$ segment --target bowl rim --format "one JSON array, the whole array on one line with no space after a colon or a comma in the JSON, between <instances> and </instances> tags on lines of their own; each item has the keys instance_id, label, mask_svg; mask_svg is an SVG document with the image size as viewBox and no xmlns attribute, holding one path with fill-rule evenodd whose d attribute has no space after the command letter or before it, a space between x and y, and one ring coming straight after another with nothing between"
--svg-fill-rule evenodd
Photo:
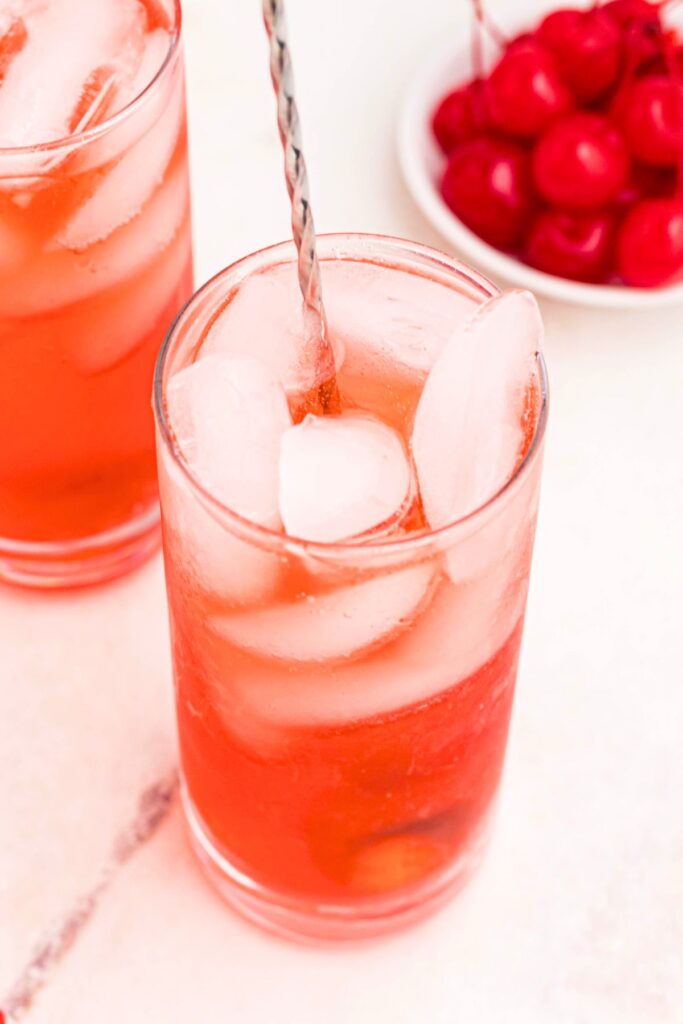
<instances>
[{"instance_id":1,"label":"bowl rim","mask_svg":"<svg viewBox=\"0 0 683 1024\"><path fill-rule=\"evenodd\" d=\"M396 127L396 141L399 163L406 186L413 200L424 216L440 235L454 246L458 255L505 281L543 296L578 305L617 309L654 309L683 303L683 282L652 289L613 285L589 284L566 279L540 271L493 247L473 233L448 207L442 198L427 165L427 154L424 149L423 137L430 138L429 126L433 109L450 82L451 88L458 85L452 73L455 66L466 68L469 64L469 53L466 46L459 47L450 40L429 51L427 56L417 67L407 83L400 106ZM439 152L434 141L433 154Z\"/></svg>"}]
</instances>

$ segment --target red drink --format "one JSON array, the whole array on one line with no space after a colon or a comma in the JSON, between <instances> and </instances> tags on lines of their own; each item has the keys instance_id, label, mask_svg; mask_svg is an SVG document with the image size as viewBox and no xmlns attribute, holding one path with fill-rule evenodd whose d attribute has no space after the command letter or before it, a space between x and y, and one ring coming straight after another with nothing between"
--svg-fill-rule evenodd
<instances>
[{"instance_id":1,"label":"red drink","mask_svg":"<svg viewBox=\"0 0 683 1024\"><path fill-rule=\"evenodd\" d=\"M304 417L312 369L296 357L299 340L295 274L288 246L258 254L228 270L200 293L175 330L160 362L156 389L164 537L186 807L196 848L232 903L261 921L288 933L340 937L377 931L423 913L462 883L478 858L502 769L522 628L538 496L546 393L542 365L531 360L508 424L491 423L491 430L513 426L517 449L499 496L458 521L434 530L434 495L419 436L432 410L433 374L455 328L495 291L484 279L431 251L377 238L321 238L323 284L343 409L338 417ZM277 515L265 480L276 463Z\"/></svg>"},{"instance_id":2,"label":"red drink","mask_svg":"<svg viewBox=\"0 0 683 1024\"><path fill-rule=\"evenodd\" d=\"M0 427L4 439L0 456L0 576L40 585L88 582L116 574L140 559L155 544L157 520L153 430L149 402L154 360L165 331L192 289L191 245L184 90L178 6L161 0L45 0L27 3L0 21L0 166Z\"/></svg>"}]
</instances>

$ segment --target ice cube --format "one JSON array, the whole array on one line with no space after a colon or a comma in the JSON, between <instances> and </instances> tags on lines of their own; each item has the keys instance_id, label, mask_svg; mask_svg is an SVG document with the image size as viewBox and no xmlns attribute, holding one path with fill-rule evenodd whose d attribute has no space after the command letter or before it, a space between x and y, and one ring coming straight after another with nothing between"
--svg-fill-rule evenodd
<instances>
[{"instance_id":1,"label":"ice cube","mask_svg":"<svg viewBox=\"0 0 683 1024\"><path fill-rule=\"evenodd\" d=\"M213 598L235 605L247 605L270 598L280 579L281 565L278 555L267 551L235 535L205 501L189 489L187 481L164 456L160 461L159 482L165 521L164 530L168 540L167 554L188 580Z\"/></svg>"},{"instance_id":2,"label":"ice cube","mask_svg":"<svg viewBox=\"0 0 683 1024\"><path fill-rule=\"evenodd\" d=\"M288 394L309 391L316 383L316 367L306 355L304 342L305 334L301 299L295 263L286 263L271 269L266 273L254 274L241 283L236 293L209 331L203 345L203 351L207 354L230 351L253 353L273 368ZM261 312L268 309L268 316L264 319ZM277 324L277 330L273 330L273 324Z\"/></svg>"},{"instance_id":3,"label":"ice cube","mask_svg":"<svg viewBox=\"0 0 683 1024\"><path fill-rule=\"evenodd\" d=\"M406 616L411 628L397 629L385 636L386 644L365 652L363 659L336 662L332 673L329 663L318 663L329 650L336 654L342 650L341 630L347 647L361 636L361 626L353 634L340 598L326 628L321 610L316 618L314 608L295 616L295 606L289 606L280 620L281 607L221 619L217 626L231 641L267 657L251 663L248 669L231 677L224 713L229 725L233 703L238 702L242 710L241 726L246 736L259 733L260 723L283 727L339 724L393 713L428 700L467 679L497 653L521 621L527 593L527 567L523 555L516 561L508 560L489 574L456 586L434 564L428 574L427 564L398 572L377 581L375 592L362 592L357 606L349 589L341 597L359 623L366 606L371 617L379 615L371 601L392 602L411 597L415 603ZM298 657L297 671L276 671L266 658L276 656L276 650L282 658Z\"/></svg>"},{"instance_id":4,"label":"ice cube","mask_svg":"<svg viewBox=\"0 0 683 1024\"><path fill-rule=\"evenodd\" d=\"M477 308L472 298L442 281L392 267L345 260L324 262L322 272L326 309L330 334L339 340L349 359L360 357L363 363L373 360L376 370L402 371L412 377L426 375L458 322L470 315Z\"/></svg>"},{"instance_id":5,"label":"ice cube","mask_svg":"<svg viewBox=\"0 0 683 1024\"><path fill-rule=\"evenodd\" d=\"M95 276L97 281L92 290L97 291L114 285L142 270L163 250L172 242L189 216L189 189L186 164L179 164L166 178L163 184L146 204L142 215L134 218L122 229L84 255L67 253L69 258L88 268L91 277Z\"/></svg>"},{"instance_id":6,"label":"ice cube","mask_svg":"<svg viewBox=\"0 0 683 1024\"><path fill-rule=\"evenodd\" d=\"M128 103L143 92L159 72L169 52L171 43L171 36L168 30L160 27L148 33L145 38L142 57L136 74L133 78L126 99Z\"/></svg>"},{"instance_id":7,"label":"ice cube","mask_svg":"<svg viewBox=\"0 0 683 1024\"><path fill-rule=\"evenodd\" d=\"M0 143L5 147L29 146L66 137L74 127L73 118L82 101L84 88L94 70L109 64L126 74L137 50L141 53L145 26L144 12L137 0L100 0L96 3L84 3L80 0L50 0L32 5L25 12L26 42L7 67L0 93Z\"/></svg>"},{"instance_id":8,"label":"ice cube","mask_svg":"<svg viewBox=\"0 0 683 1024\"><path fill-rule=\"evenodd\" d=\"M131 92L140 76L140 69L145 65L148 48L148 38L145 33L146 16L140 2L123 9L122 15L126 29L125 34L119 33L116 44L116 49L112 48L104 63L94 68L85 81L76 108L72 111L68 126L71 133L76 133L92 127L123 108L129 101Z\"/></svg>"},{"instance_id":9,"label":"ice cube","mask_svg":"<svg viewBox=\"0 0 683 1024\"><path fill-rule=\"evenodd\" d=\"M524 442L523 419L528 390L534 371L534 357L541 343L542 326L537 305L532 295L523 291L510 291L483 304L474 315L455 331L431 370L418 405L412 438L412 447L425 514L431 526L437 528L464 517L487 502L512 476Z\"/></svg>"},{"instance_id":10,"label":"ice cube","mask_svg":"<svg viewBox=\"0 0 683 1024\"><path fill-rule=\"evenodd\" d=\"M16 273L3 275L0 281L0 307L5 315L23 317L70 305L113 287L143 271L157 255L171 243L187 218L189 200L186 167L181 165L174 169L147 204L143 215L134 219L104 242L82 254L56 247L43 253L29 264L16 267Z\"/></svg>"},{"instance_id":11,"label":"ice cube","mask_svg":"<svg viewBox=\"0 0 683 1024\"><path fill-rule=\"evenodd\" d=\"M172 0L145 0L145 5L147 17L148 30L152 31L158 29L162 29L168 32L172 28L173 20Z\"/></svg>"},{"instance_id":12,"label":"ice cube","mask_svg":"<svg viewBox=\"0 0 683 1024\"><path fill-rule=\"evenodd\" d=\"M466 582L480 576L495 574L499 569L530 553L533 540L540 482L537 477L530 488L526 486L521 487L461 526L446 555L446 562L449 574L455 583Z\"/></svg>"},{"instance_id":13,"label":"ice cube","mask_svg":"<svg viewBox=\"0 0 683 1024\"><path fill-rule=\"evenodd\" d=\"M87 307L80 305L74 309L74 327L66 347L69 361L81 372L90 375L106 372L130 356L138 347L147 342L152 331L156 331L158 345L169 324L167 319L179 310L186 298L188 289L189 242L186 236L178 236L140 276L133 279L126 289L125 299L119 307L110 306L108 315L103 318L100 306Z\"/></svg>"},{"instance_id":14,"label":"ice cube","mask_svg":"<svg viewBox=\"0 0 683 1024\"><path fill-rule=\"evenodd\" d=\"M278 506L278 461L281 436L292 423L284 391L267 367L252 356L229 354L202 358L174 375L167 388L168 417L175 438L196 479L217 499L239 515L255 523L275 529L281 527ZM204 587L216 595L237 601L256 599L269 589L278 570L277 556L238 536L212 516L198 498L189 498L179 510L184 520L177 534ZM172 529L175 515L166 511Z\"/></svg>"},{"instance_id":15,"label":"ice cube","mask_svg":"<svg viewBox=\"0 0 683 1024\"><path fill-rule=\"evenodd\" d=\"M70 169L76 173L104 167L119 159L150 132L170 108L174 108L176 121L180 125L184 112L184 78L182 72L167 78L162 86L148 93L132 114L119 120L114 128L84 145L71 159ZM145 36L138 64L127 78L118 77L114 101L116 110L123 109L144 92L160 70L169 52L171 36L159 28Z\"/></svg>"},{"instance_id":16,"label":"ice cube","mask_svg":"<svg viewBox=\"0 0 683 1024\"><path fill-rule=\"evenodd\" d=\"M145 36L142 53L136 72L126 84L119 91L118 102L120 107L125 106L142 93L153 80L161 68L169 51L171 38L170 33L162 28L157 28Z\"/></svg>"},{"instance_id":17,"label":"ice cube","mask_svg":"<svg viewBox=\"0 0 683 1024\"><path fill-rule=\"evenodd\" d=\"M17 225L11 224L0 215L0 269L3 275L22 265L24 261L30 254L31 250L30 241Z\"/></svg>"},{"instance_id":18,"label":"ice cube","mask_svg":"<svg viewBox=\"0 0 683 1024\"><path fill-rule=\"evenodd\" d=\"M181 124L182 110L177 103L172 103L161 113L159 118L104 176L93 195L85 201L55 238L56 246L78 251L105 239L140 213L150 197L163 180L176 145Z\"/></svg>"},{"instance_id":19,"label":"ice cube","mask_svg":"<svg viewBox=\"0 0 683 1024\"><path fill-rule=\"evenodd\" d=\"M202 358L174 375L168 383L167 398L170 423L180 449L200 482L212 495L239 515L255 523L275 529L281 526L278 498L278 466L281 438L292 422L285 394L277 379L267 366L252 355L227 354Z\"/></svg>"},{"instance_id":20,"label":"ice cube","mask_svg":"<svg viewBox=\"0 0 683 1024\"><path fill-rule=\"evenodd\" d=\"M70 118L68 128L70 134L76 134L94 126L104 120L107 115L114 112L114 108L118 91L119 77L117 69L111 65L104 65L95 69L89 76L84 85L80 99Z\"/></svg>"},{"instance_id":21,"label":"ice cube","mask_svg":"<svg viewBox=\"0 0 683 1024\"><path fill-rule=\"evenodd\" d=\"M10 11L0 13L0 84L1 84L12 62L25 45L28 37L25 23L22 18Z\"/></svg>"},{"instance_id":22,"label":"ice cube","mask_svg":"<svg viewBox=\"0 0 683 1024\"><path fill-rule=\"evenodd\" d=\"M314 594L307 594L293 602L272 605L264 608L216 615L213 626L223 637L238 647L258 654L262 657L298 662L317 662L346 659L373 646L385 643L407 628L427 597L434 572L434 563L424 562L407 568L369 578L361 582Z\"/></svg>"},{"instance_id":23,"label":"ice cube","mask_svg":"<svg viewBox=\"0 0 683 1024\"><path fill-rule=\"evenodd\" d=\"M236 535L219 518L215 510L190 489L187 481L166 455L162 455L159 466L159 483L165 522L164 529L167 540L166 555L173 559L174 567L190 580L192 586L199 587L212 597L239 606L270 599L279 581L281 566L278 556Z\"/></svg>"},{"instance_id":24,"label":"ice cube","mask_svg":"<svg viewBox=\"0 0 683 1024\"><path fill-rule=\"evenodd\" d=\"M347 413L340 416L306 416L302 423L292 427L283 435L279 466L280 482L280 514L288 535L316 542L333 542L356 536L388 521L400 510L408 495L410 486L410 468L403 443L399 435L379 421L364 413Z\"/></svg>"},{"instance_id":25,"label":"ice cube","mask_svg":"<svg viewBox=\"0 0 683 1024\"><path fill-rule=\"evenodd\" d=\"M338 367L343 367L345 395L365 397L370 382L379 375L384 380L398 376L418 388L456 324L476 308L472 298L435 280L389 267L341 259L325 259L321 265L329 334ZM316 381L311 367L302 360L303 327L295 264L283 263L244 281L205 340L206 351L241 350L256 352L277 369L288 393L309 389ZM258 327L262 308L268 307L270 320L279 322L278 333ZM374 391L368 407L379 408ZM397 398L390 394L389 403L395 405Z\"/></svg>"}]
</instances>

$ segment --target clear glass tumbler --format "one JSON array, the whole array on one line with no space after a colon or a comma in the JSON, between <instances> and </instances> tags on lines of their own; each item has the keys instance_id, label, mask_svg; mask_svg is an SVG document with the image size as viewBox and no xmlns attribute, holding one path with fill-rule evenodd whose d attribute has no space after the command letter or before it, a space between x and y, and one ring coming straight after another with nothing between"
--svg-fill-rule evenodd
<instances>
[{"instance_id":1,"label":"clear glass tumbler","mask_svg":"<svg viewBox=\"0 0 683 1024\"><path fill-rule=\"evenodd\" d=\"M133 0L107 9L111 31L123 32L124 8L131 16L131 37L120 42L128 58L134 44L139 65L116 112L105 116L115 87L110 64L92 69L69 120L71 134L53 141L33 140L0 151L0 456L0 579L41 587L90 583L125 572L157 547L159 535L153 418L148 404L155 361L162 338L193 288L186 118L179 0ZM25 61L45 55L44 41L26 32L20 3L2 45L9 49L0 90L14 90L1 109L5 117ZM89 67L88 44L96 38L102 50L104 6L84 0L82 15L93 36L78 35L84 25L70 26L79 49L62 53L62 60ZM64 6L56 3L39 30L46 33ZM35 106L50 102L49 89L34 97ZM12 135L24 140L26 127L18 123ZM27 23L35 6L25 3Z\"/></svg>"},{"instance_id":2,"label":"clear glass tumbler","mask_svg":"<svg viewBox=\"0 0 683 1024\"><path fill-rule=\"evenodd\" d=\"M334 940L383 932L425 914L460 887L480 858L503 765L523 623L539 493L547 395L545 368L539 355L528 396L522 450L512 477L481 509L437 531L419 525L420 505L413 495L401 512L403 527L383 529L345 543L314 543L298 540L234 512L200 478L177 438L187 430L170 413L169 386L175 375L219 347L269 358L282 379L283 360L295 348L297 296L293 246L286 243L250 256L221 273L195 296L170 332L156 367L155 405L163 533L172 638L183 797L191 837L200 859L229 902L262 925L291 936ZM430 363L464 312L498 293L494 286L475 271L427 247L383 237L340 234L319 239L323 286L344 408L369 411L400 434L408 434ZM289 381L288 396L294 417L305 389ZM385 341L398 336L403 347L399 361ZM217 440L216 459L236 440Z\"/></svg>"}]
</instances>

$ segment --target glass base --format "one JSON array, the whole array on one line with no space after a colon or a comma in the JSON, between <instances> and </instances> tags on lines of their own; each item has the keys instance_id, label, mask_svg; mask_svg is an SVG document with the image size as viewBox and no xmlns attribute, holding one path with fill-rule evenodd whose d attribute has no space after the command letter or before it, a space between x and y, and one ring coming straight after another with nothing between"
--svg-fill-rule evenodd
<instances>
[{"instance_id":1,"label":"glass base","mask_svg":"<svg viewBox=\"0 0 683 1024\"><path fill-rule=\"evenodd\" d=\"M115 528L90 537L71 541L42 543L18 541L0 538L0 581L32 588L49 589L67 588L91 585L112 579L131 571L151 556L158 548L161 540L159 507L156 502L141 515Z\"/></svg>"},{"instance_id":2,"label":"glass base","mask_svg":"<svg viewBox=\"0 0 683 1024\"><path fill-rule=\"evenodd\" d=\"M281 937L301 943L334 943L367 939L400 930L431 915L454 897L464 886L481 863L488 841L490 816L463 856L424 883L399 892L370 899L350 901L344 904L317 903L313 900L299 899L268 889L248 877L215 848L183 785L180 791L191 844L211 884L234 910L251 922Z\"/></svg>"}]
</instances>

